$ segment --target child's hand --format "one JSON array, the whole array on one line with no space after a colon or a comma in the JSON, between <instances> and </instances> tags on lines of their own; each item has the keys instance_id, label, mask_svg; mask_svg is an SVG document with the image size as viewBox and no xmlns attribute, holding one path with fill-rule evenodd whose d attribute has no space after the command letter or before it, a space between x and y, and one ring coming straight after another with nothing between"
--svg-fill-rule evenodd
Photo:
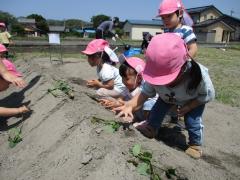
<instances>
[{"instance_id":1,"label":"child's hand","mask_svg":"<svg viewBox=\"0 0 240 180\"><path fill-rule=\"evenodd\" d=\"M87 82L87 86L90 87L94 88L95 87L100 87L101 82L98 80L90 80L88 81Z\"/></svg>"},{"instance_id":2,"label":"child's hand","mask_svg":"<svg viewBox=\"0 0 240 180\"><path fill-rule=\"evenodd\" d=\"M115 112L119 112L117 116L117 118L121 117L122 118L124 122L130 123L132 122L134 118L133 113L132 114L133 109L132 107L127 105L128 104L123 104L125 105L115 108L113 108L114 113Z\"/></svg>"},{"instance_id":3,"label":"child's hand","mask_svg":"<svg viewBox=\"0 0 240 180\"><path fill-rule=\"evenodd\" d=\"M24 105L18 108L19 110L19 114L22 114L30 111L30 109L28 108Z\"/></svg>"},{"instance_id":4,"label":"child's hand","mask_svg":"<svg viewBox=\"0 0 240 180\"><path fill-rule=\"evenodd\" d=\"M105 99L101 99L100 102L100 104L104 106L106 108L111 109L122 106L123 105L125 104L118 100L111 100Z\"/></svg>"},{"instance_id":5,"label":"child's hand","mask_svg":"<svg viewBox=\"0 0 240 180\"><path fill-rule=\"evenodd\" d=\"M3 74L3 78L7 81L18 87L23 88L26 86L26 82L22 79L23 78L17 77L8 72L7 72Z\"/></svg>"},{"instance_id":6,"label":"child's hand","mask_svg":"<svg viewBox=\"0 0 240 180\"><path fill-rule=\"evenodd\" d=\"M178 116L181 117L182 117L186 114L192 110L190 106L189 105L185 105L179 109L177 109Z\"/></svg>"}]
</instances>

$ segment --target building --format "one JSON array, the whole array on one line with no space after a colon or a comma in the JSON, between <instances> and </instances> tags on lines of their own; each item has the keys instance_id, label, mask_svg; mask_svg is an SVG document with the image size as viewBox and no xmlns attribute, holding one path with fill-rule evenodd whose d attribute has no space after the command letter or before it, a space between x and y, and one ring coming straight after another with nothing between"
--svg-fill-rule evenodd
<instances>
[{"instance_id":1,"label":"building","mask_svg":"<svg viewBox=\"0 0 240 180\"><path fill-rule=\"evenodd\" d=\"M209 5L211 6L206 6L187 9L187 11L192 18L194 22L194 26L193 26L195 34L196 34L199 42L218 43L224 43L234 40L229 38L231 37L235 39L239 39L231 34L235 34L236 30L236 25L235 26L233 22L231 24L232 20L227 21L226 19L227 15L225 15L213 5ZM240 22L237 23L237 27L238 26L240 25ZM228 17L229 19L233 19L233 17Z\"/></svg>"},{"instance_id":2,"label":"building","mask_svg":"<svg viewBox=\"0 0 240 180\"><path fill-rule=\"evenodd\" d=\"M66 27L64 26L49 26L49 32L54 33L62 33L66 31Z\"/></svg>"},{"instance_id":3,"label":"building","mask_svg":"<svg viewBox=\"0 0 240 180\"><path fill-rule=\"evenodd\" d=\"M36 25L35 19L30 19L22 17L17 19L18 21L24 28L26 35L30 37L33 36L31 37L35 37L39 36L39 34L37 30Z\"/></svg>"},{"instance_id":4,"label":"building","mask_svg":"<svg viewBox=\"0 0 240 180\"><path fill-rule=\"evenodd\" d=\"M157 19L152 19L154 20L126 20L123 27L124 32L124 36L127 38L135 40L142 40L143 37L143 33L147 32L151 34L151 35L155 35L163 32L163 24L161 20Z\"/></svg>"},{"instance_id":5,"label":"building","mask_svg":"<svg viewBox=\"0 0 240 180\"><path fill-rule=\"evenodd\" d=\"M198 42L211 43L226 43L230 41L240 41L240 19L224 14L218 9L213 5L208 5L210 6L205 6L187 9L187 11L192 18L194 22L194 26L193 27L194 31L198 38ZM126 20L123 28L125 37L135 40L141 40L143 32L148 32L153 35L163 32L163 22L157 18L152 20Z\"/></svg>"}]
</instances>

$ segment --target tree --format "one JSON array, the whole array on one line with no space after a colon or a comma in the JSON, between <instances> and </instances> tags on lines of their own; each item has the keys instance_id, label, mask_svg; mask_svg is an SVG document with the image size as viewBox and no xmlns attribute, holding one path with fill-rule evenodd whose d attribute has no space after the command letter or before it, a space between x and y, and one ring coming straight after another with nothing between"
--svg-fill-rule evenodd
<instances>
[{"instance_id":1,"label":"tree","mask_svg":"<svg viewBox=\"0 0 240 180\"><path fill-rule=\"evenodd\" d=\"M6 12L0 11L0 22L4 22L8 27L10 27L11 32L14 33L15 33L22 36L25 33L24 28L20 23L18 23L17 19L11 14Z\"/></svg>"},{"instance_id":2,"label":"tree","mask_svg":"<svg viewBox=\"0 0 240 180\"><path fill-rule=\"evenodd\" d=\"M41 16L41 15L36 14L32 14L26 17L29 19L35 19L36 23L36 27L44 32L48 32L49 30L49 29L46 19Z\"/></svg>"},{"instance_id":3,"label":"tree","mask_svg":"<svg viewBox=\"0 0 240 180\"><path fill-rule=\"evenodd\" d=\"M15 23L17 23L17 19L12 15L6 12L0 11L0 22L3 22L7 25Z\"/></svg>"},{"instance_id":4,"label":"tree","mask_svg":"<svg viewBox=\"0 0 240 180\"><path fill-rule=\"evenodd\" d=\"M111 20L110 16L105 15L101 14L99 15L93 16L91 19L92 24L93 22L93 27L96 28L104 21Z\"/></svg>"}]
</instances>

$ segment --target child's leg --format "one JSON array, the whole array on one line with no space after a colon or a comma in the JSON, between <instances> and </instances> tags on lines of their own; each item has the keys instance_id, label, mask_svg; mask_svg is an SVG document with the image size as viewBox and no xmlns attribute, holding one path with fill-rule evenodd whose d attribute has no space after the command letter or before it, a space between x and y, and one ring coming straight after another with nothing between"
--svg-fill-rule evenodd
<instances>
[{"instance_id":1,"label":"child's leg","mask_svg":"<svg viewBox=\"0 0 240 180\"><path fill-rule=\"evenodd\" d=\"M9 88L9 85L10 83L0 77L0 91L3 91Z\"/></svg>"},{"instance_id":2,"label":"child's leg","mask_svg":"<svg viewBox=\"0 0 240 180\"><path fill-rule=\"evenodd\" d=\"M206 105L202 105L197 107L188 113L186 114L185 119L185 125L189 135L189 143L190 147L192 145L201 146L202 144L203 133L202 116L205 106Z\"/></svg>"},{"instance_id":3,"label":"child's leg","mask_svg":"<svg viewBox=\"0 0 240 180\"><path fill-rule=\"evenodd\" d=\"M106 88L102 88L98 89L96 93L97 93L98 96L105 97L110 97L117 98L121 97L121 93L113 89L114 90L104 89Z\"/></svg>"},{"instance_id":4,"label":"child's leg","mask_svg":"<svg viewBox=\"0 0 240 180\"><path fill-rule=\"evenodd\" d=\"M172 105L170 104L165 103L160 97L158 99L151 110L149 116L149 120L148 120L150 127L151 125L154 129L158 130L159 129L164 118L167 112L168 112Z\"/></svg>"}]
</instances>

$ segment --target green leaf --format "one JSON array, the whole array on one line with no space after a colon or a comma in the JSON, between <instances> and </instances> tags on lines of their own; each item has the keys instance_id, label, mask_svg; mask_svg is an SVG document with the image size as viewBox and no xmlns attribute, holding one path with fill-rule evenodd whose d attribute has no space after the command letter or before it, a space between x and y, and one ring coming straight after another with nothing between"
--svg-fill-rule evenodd
<instances>
[{"instance_id":1,"label":"green leaf","mask_svg":"<svg viewBox=\"0 0 240 180\"><path fill-rule=\"evenodd\" d=\"M9 135L8 139L9 143L9 147L12 148L16 146L16 144L22 141L21 132L21 128L12 128L9 132L8 136Z\"/></svg>"},{"instance_id":2,"label":"green leaf","mask_svg":"<svg viewBox=\"0 0 240 180\"><path fill-rule=\"evenodd\" d=\"M152 158L152 153L145 151L147 152L140 153L138 156L139 159L145 162L150 162Z\"/></svg>"},{"instance_id":3,"label":"green leaf","mask_svg":"<svg viewBox=\"0 0 240 180\"><path fill-rule=\"evenodd\" d=\"M155 174L151 175L151 180L161 180L160 176L158 174Z\"/></svg>"},{"instance_id":4,"label":"green leaf","mask_svg":"<svg viewBox=\"0 0 240 180\"><path fill-rule=\"evenodd\" d=\"M115 132L115 128L114 130L113 127L110 125L105 125L104 130L105 132L110 133L114 133Z\"/></svg>"},{"instance_id":5,"label":"green leaf","mask_svg":"<svg viewBox=\"0 0 240 180\"><path fill-rule=\"evenodd\" d=\"M135 157L136 157L140 154L141 150L141 145L139 144L135 144L132 149L132 152Z\"/></svg>"},{"instance_id":6,"label":"green leaf","mask_svg":"<svg viewBox=\"0 0 240 180\"><path fill-rule=\"evenodd\" d=\"M165 173L168 179L169 177L169 179L173 177L171 176L176 176L174 177L178 176L176 174L176 169L170 168L166 170Z\"/></svg>"},{"instance_id":7,"label":"green leaf","mask_svg":"<svg viewBox=\"0 0 240 180\"><path fill-rule=\"evenodd\" d=\"M141 175L145 175L146 176L150 174L148 173L150 168L149 165L150 164L144 163L140 163L137 167L137 172Z\"/></svg>"}]
</instances>

